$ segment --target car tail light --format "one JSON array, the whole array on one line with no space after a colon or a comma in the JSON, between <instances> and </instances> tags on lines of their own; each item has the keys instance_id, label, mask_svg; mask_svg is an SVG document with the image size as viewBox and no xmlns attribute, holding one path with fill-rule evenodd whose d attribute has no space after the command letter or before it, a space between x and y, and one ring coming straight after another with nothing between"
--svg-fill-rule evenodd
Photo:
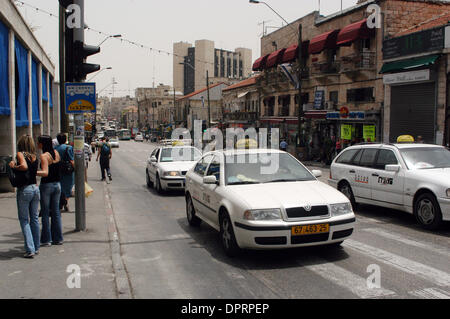
<instances>
[{"instance_id":1,"label":"car tail light","mask_svg":"<svg viewBox=\"0 0 450 319\"><path fill-rule=\"evenodd\" d=\"M332 179L332 173L330 168L329 175L329 179Z\"/></svg>"}]
</instances>

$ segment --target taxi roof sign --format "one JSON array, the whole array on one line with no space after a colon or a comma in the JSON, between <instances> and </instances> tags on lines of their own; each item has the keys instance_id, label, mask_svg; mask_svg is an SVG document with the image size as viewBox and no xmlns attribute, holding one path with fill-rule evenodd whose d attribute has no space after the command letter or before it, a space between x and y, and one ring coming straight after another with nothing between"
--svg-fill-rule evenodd
<instances>
[{"instance_id":1,"label":"taxi roof sign","mask_svg":"<svg viewBox=\"0 0 450 319\"><path fill-rule=\"evenodd\" d=\"M398 143L410 143L415 142L414 137L410 135L402 135L398 137L397 140Z\"/></svg>"}]
</instances>

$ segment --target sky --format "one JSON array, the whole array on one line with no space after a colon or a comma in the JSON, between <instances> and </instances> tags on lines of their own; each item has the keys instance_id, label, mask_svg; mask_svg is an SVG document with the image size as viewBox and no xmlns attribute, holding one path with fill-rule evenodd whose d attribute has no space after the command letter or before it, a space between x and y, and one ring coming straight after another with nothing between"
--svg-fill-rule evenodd
<instances>
[{"instance_id":1,"label":"sky","mask_svg":"<svg viewBox=\"0 0 450 319\"><path fill-rule=\"evenodd\" d=\"M90 28L103 32L103 34L90 30L85 31L85 44L98 45L108 37L104 34L121 34L123 39L108 38L101 46L101 52L88 58L87 62L100 64L102 68L112 67L112 70L104 69L99 72L88 75L88 80L94 76L92 81L97 83L97 92L102 96L116 97L129 95L133 97L135 88L156 86L161 83L172 86L173 56L164 52L172 53L173 43L182 41L194 44L195 40L206 39L214 41L216 48L234 51L235 48L244 47L252 49L254 61L260 56L260 40L263 30L262 22L271 27L281 27L283 21L264 4L252 4L247 0L171 0L167 1L145 0L85 0L85 22ZM17 3L20 11L56 67L58 63L58 0L20 0L26 4ZM341 0L267 0L265 2L287 21L292 22L309 13L320 8L320 13L326 16L341 10ZM344 9L356 4L357 0L342 0L342 5ZM31 7L36 7L55 16L37 10ZM124 39L140 45L128 44ZM140 47L141 44L155 50ZM267 28L269 33L276 28ZM57 70L56 81L59 77ZM117 84L112 85L114 79Z\"/></svg>"}]
</instances>

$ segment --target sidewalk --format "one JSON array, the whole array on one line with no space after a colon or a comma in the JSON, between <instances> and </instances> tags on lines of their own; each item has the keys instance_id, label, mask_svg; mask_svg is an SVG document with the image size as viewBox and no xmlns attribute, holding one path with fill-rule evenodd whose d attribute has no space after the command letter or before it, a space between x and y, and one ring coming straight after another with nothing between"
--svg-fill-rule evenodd
<instances>
[{"instance_id":1,"label":"sidewalk","mask_svg":"<svg viewBox=\"0 0 450 319\"><path fill-rule=\"evenodd\" d=\"M0 194L0 299L7 299L31 298L36 299L77 299L117 298L116 287L111 254L111 244L108 232L108 217L105 203L104 184L100 181L98 168L94 160L88 173L89 185L94 189L94 193L86 200L86 232L75 232L74 198L70 199L69 205L72 212L62 212L64 242L63 246L41 247L40 254L33 259L23 259L24 249L24 241L18 219L15 194ZM69 265L77 265L81 271L80 288L68 288L67 281L72 282L74 271L67 271Z\"/></svg>"}]
</instances>

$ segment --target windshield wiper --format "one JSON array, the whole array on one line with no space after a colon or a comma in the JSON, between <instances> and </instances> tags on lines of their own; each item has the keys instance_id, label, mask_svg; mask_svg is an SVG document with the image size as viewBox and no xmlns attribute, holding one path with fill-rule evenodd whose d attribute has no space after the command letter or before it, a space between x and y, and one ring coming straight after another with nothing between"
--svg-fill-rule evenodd
<instances>
[{"instance_id":1,"label":"windshield wiper","mask_svg":"<svg viewBox=\"0 0 450 319\"><path fill-rule=\"evenodd\" d=\"M234 182L226 184L228 185L238 185L253 184L261 184L261 182L251 181L241 181L239 182Z\"/></svg>"},{"instance_id":2,"label":"windshield wiper","mask_svg":"<svg viewBox=\"0 0 450 319\"><path fill-rule=\"evenodd\" d=\"M274 179L276 180L271 180L263 183L268 183L283 182L291 182L302 181L306 181L302 179Z\"/></svg>"}]
</instances>

